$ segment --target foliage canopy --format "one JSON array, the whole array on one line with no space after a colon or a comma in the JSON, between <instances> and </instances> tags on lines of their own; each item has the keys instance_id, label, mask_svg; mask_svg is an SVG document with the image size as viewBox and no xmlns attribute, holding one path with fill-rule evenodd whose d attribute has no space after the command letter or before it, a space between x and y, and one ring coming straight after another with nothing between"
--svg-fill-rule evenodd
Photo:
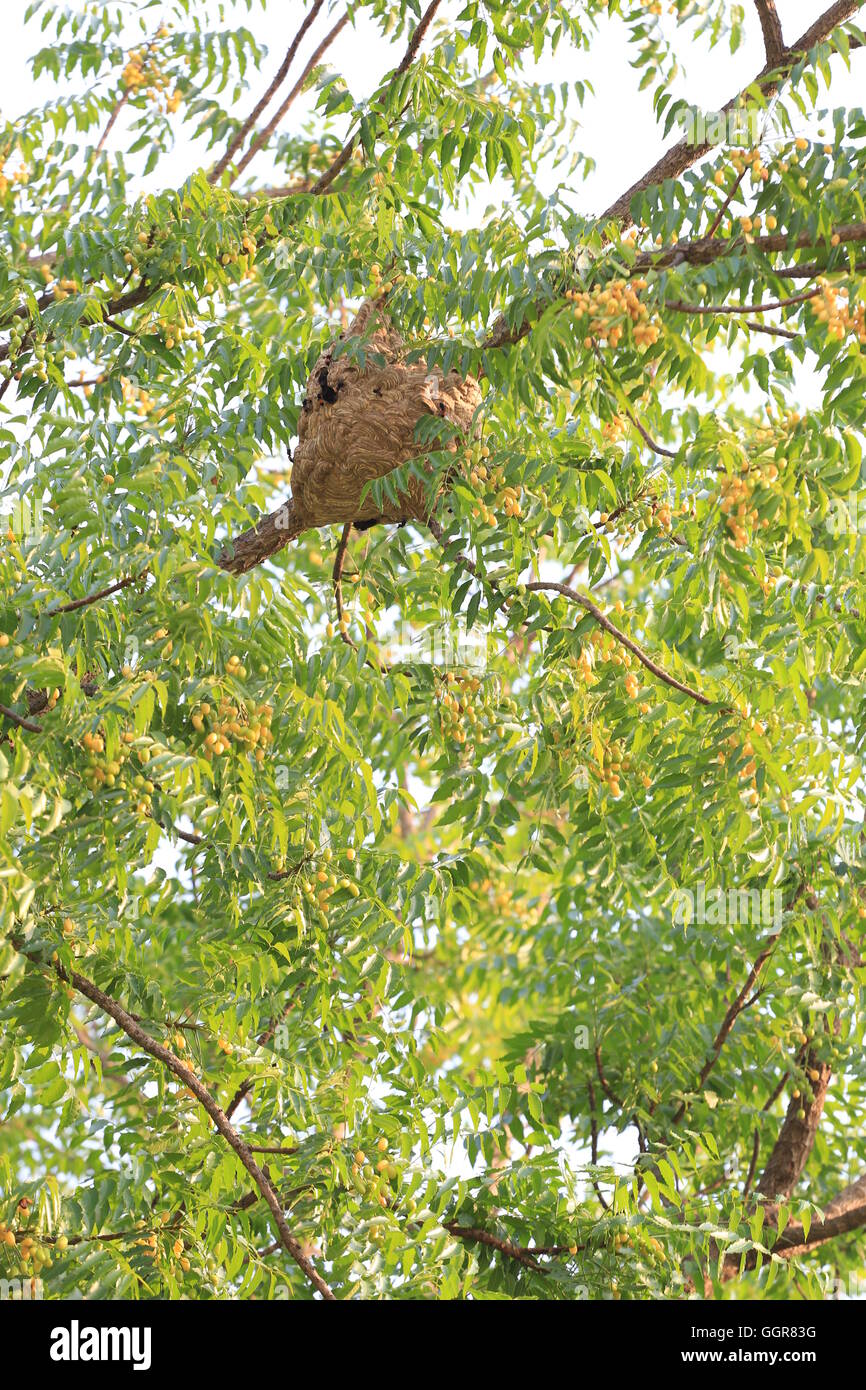
<instances>
[{"instance_id":1,"label":"foliage canopy","mask_svg":"<svg viewBox=\"0 0 866 1390\"><path fill-rule=\"evenodd\" d=\"M826 110L834 73L859 60L858 0L839 0L798 36L782 32L773 0L732 7L721 0L544 0L312 3L269 92L255 4L34 2L35 72L57 78L58 98L0 125L0 459L9 529L0 549L0 938L2 1277L42 1277L47 1296L428 1298L795 1297L860 1274L866 1209L862 819L866 594L862 475L866 122L860 110ZM403 363L424 365L435 401L412 425L418 455L372 483L367 498L392 509L406 486L426 489L430 524L280 527L310 372L329 342L361 372L388 366L367 337L338 338L362 303L400 334ZM689 131L638 184L602 214L584 205L580 115L600 31L625 24L636 84L651 88L661 142L680 122ZM712 143L711 121L681 99L677 50L687 40L737 51L760 21L767 61L741 81L749 143ZM357 101L327 52L344 25L373 19L393 43L371 96ZM448 374L480 383L470 428L436 412L435 391ZM178 133L204 153L180 188L159 184L159 161ZM268 545L241 574L234 543L269 513ZM553 53L571 80L549 84L533 74Z\"/></svg>"}]
</instances>

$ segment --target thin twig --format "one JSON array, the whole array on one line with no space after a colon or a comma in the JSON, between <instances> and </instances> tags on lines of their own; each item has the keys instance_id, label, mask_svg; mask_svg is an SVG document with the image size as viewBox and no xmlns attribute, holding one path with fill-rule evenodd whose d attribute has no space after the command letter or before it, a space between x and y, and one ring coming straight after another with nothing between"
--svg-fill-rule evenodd
<instances>
[{"instance_id":1,"label":"thin twig","mask_svg":"<svg viewBox=\"0 0 866 1390\"><path fill-rule=\"evenodd\" d=\"M432 0L415 29L403 58L393 74L384 94L393 86L397 79L405 73L415 58L422 41L439 5L440 0ZM357 142L357 134L353 134L348 139L335 159L326 171L316 182L310 190L312 194L319 195L325 191L349 161Z\"/></svg>"},{"instance_id":2,"label":"thin twig","mask_svg":"<svg viewBox=\"0 0 866 1390\"><path fill-rule=\"evenodd\" d=\"M320 61L324 53L336 39L349 19L346 12L337 22L317 47L294 86L271 119L253 140L243 157L239 160L232 173L230 183L235 181L270 137L293 103L297 96L302 90L310 74ZM315 192L318 190L314 187L310 191Z\"/></svg>"},{"instance_id":3,"label":"thin twig","mask_svg":"<svg viewBox=\"0 0 866 1390\"><path fill-rule=\"evenodd\" d=\"M286 54L272 82L265 93L231 139L224 153L208 175L208 182L214 184L228 165L265 108L271 100L287 75L299 46L322 6L325 0L313 0L312 6L290 44Z\"/></svg>"},{"instance_id":4,"label":"thin twig","mask_svg":"<svg viewBox=\"0 0 866 1390\"><path fill-rule=\"evenodd\" d=\"M53 616L57 614L75 611L93 604L100 600L128 587L144 577L148 573L146 568L137 574L131 575L110 585L105 588L75 600L70 601L47 611L46 616Z\"/></svg>"},{"instance_id":5,"label":"thin twig","mask_svg":"<svg viewBox=\"0 0 866 1390\"><path fill-rule=\"evenodd\" d=\"M43 732L43 726L20 715L6 705L0 704L0 715L24 729L31 732L38 733Z\"/></svg>"}]
</instances>

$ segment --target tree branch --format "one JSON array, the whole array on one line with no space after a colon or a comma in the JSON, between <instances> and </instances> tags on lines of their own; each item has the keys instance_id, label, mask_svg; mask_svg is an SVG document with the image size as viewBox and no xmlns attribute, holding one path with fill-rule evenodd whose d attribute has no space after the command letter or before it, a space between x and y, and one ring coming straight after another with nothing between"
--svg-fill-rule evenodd
<instances>
[{"instance_id":1,"label":"tree branch","mask_svg":"<svg viewBox=\"0 0 866 1390\"><path fill-rule=\"evenodd\" d=\"M88 979L74 971L67 971L58 963L52 963L51 967L60 980L72 986L111 1017L122 1031L135 1043L171 1071L196 1097L222 1136L237 1155L271 1210L283 1245L313 1287L328 1301L335 1301L336 1296L305 1254L301 1244L289 1229L276 1193L270 1181L257 1163L249 1146L240 1136L194 1072L165 1047L150 1036L123 1007ZM28 955L28 959L41 966L42 962Z\"/></svg>"},{"instance_id":2,"label":"tree branch","mask_svg":"<svg viewBox=\"0 0 866 1390\"><path fill-rule=\"evenodd\" d=\"M534 581L526 584L527 591L555 591L585 609L599 626L636 657L646 669L658 679L672 688L705 706L715 705L715 701L672 675L663 668L629 637L617 627L589 597L566 585L552 581Z\"/></svg>"},{"instance_id":3,"label":"tree branch","mask_svg":"<svg viewBox=\"0 0 866 1390\"><path fill-rule=\"evenodd\" d=\"M761 313L802 304L821 294L821 288L816 288L797 295L782 299L742 305L720 304L699 304L680 301L665 301L664 308L674 312L693 315L717 314L722 315L728 314L733 315L752 313Z\"/></svg>"},{"instance_id":4,"label":"tree branch","mask_svg":"<svg viewBox=\"0 0 866 1390\"><path fill-rule=\"evenodd\" d=\"M18 714L8 706L0 704L0 714L11 722L28 731L36 733L43 733L43 726Z\"/></svg>"},{"instance_id":5,"label":"tree branch","mask_svg":"<svg viewBox=\"0 0 866 1390\"><path fill-rule=\"evenodd\" d=\"M290 44L284 59L268 89L232 137L224 153L208 175L208 182L214 184L226 168L261 114L273 97L285 78L299 46L322 6L325 0L313 0L312 6Z\"/></svg>"},{"instance_id":6,"label":"tree branch","mask_svg":"<svg viewBox=\"0 0 866 1390\"><path fill-rule=\"evenodd\" d=\"M767 62L750 84L732 97L721 109L726 112L735 108L742 98L747 98L751 89L757 87L765 98L773 96L799 58L828 37L837 27L861 8L864 0L838 0L788 48L783 48L780 54ZM691 144L684 138L669 150L640 178L602 213L601 221L628 222L633 198L651 187L661 185L665 180L677 178L713 147L707 142Z\"/></svg>"},{"instance_id":7,"label":"tree branch","mask_svg":"<svg viewBox=\"0 0 866 1390\"><path fill-rule=\"evenodd\" d=\"M809 1049L803 1063L808 1076L811 1095L807 1104L803 1096L791 1097L785 1119L774 1146L757 1186L757 1192L770 1199L789 1198L805 1167L814 1144L832 1072L828 1064L820 1062L813 1051ZM805 1115L801 1118L800 1110L805 1110Z\"/></svg>"},{"instance_id":8,"label":"tree branch","mask_svg":"<svg viewBox=\"0 0 866 1390\"><path fill-rule=\"evenodd\" d=\"M310 74L320 61L323 55L336 39L348 21L347 12L337 22L316 48L297 81L272 118L254 139L246 152L234 169L229 183L233 183L246 168L259 150L264 146L303 88ZM315 194L317 188L313 187L307 190Z\"/></svg>"},{"instance_id":9,"label":"tree branch","mask_svg":"<svg viewBox=\"0 0 866 1390\"><path fill-rule=\"evenodd\" d=\"M428 28L434 17L441 0L430 0L430 3L414 30L403 58L393 74L386 91L408 70L415 58ZM310 192L315 195L320 195L326 190L349 161L357 141L357 135L353 134L348 139L331 165L312 187Z\"/></svg>"},{"instance_id":10,"label":"tree branch","mask_svg":"<svg viewBox=\"0 0 866 1390\"><path fill-rule=\"evenodd\" d=\"M147 568L137 574L131 575L108 586L83 597L60 605L47 611L46 616L75 611L93 604L100 600L126 588L135 583L146 575Z\"/></svg>"},{"instance_id":11,"label":"tree branch","mask_svg":"<svg viewBox=\"0 0 866 1390\"><path fill-rule=\"evenodd\" d=\"M766 59L766 68L772 70L781 64L785 55L785 48L782 28L776 8L775 0L755 0L761 25L764 42Z\"/></svg>"},{"instance_id":12,"label":"tree branch","mask_svg":"<svg viewBox=\"0 0 866 1390\"><path fill-rule=\"evenodd\" d=\"M699 1092L719 1059L722 1049L739 1015L745 1008L753 986L763 967L772 954L781 934L781 928L771 936L755 961L745 983L727 1010L713 1043L711 1050L706 1059L691 1094ZM684 1116L687 1102L685 1097L680 1103L672 1119L672 1124L678 1124Z\"/></svg>"},{"instance_id":13,"label":"tree branch","mask_svg":"<svg viewBox=\"0 0 866 1390\"><path fill-rule=\"evenodd\" d=\"M451 1234L467 1242L481 1244L498 1252L536 1273L545 1274L544 1269L537 1262L530 1249L517 1246L506 1239L496 1236L482 1228L463 1226L456 1221L447 1221L442 1224Z\"/></svg>"}]
</instances>

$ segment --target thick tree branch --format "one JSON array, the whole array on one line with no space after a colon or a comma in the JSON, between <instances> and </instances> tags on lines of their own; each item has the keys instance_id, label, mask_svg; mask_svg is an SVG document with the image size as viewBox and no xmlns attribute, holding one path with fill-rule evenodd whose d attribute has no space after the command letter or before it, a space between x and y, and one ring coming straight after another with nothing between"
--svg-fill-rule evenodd
<instances>
[{"instance_id":1,"label":"thick tree branch","mask_svg":"<svg viewBox=\"0 0 866 1390\"><path fill-rule=\"evenodd\" d=\"M761 25L764 42L767 69L773 70L783 62L785 54L785 48L782 27L776 8L775 0L755 0Z\"/></svg>"},{"instance_id":2,"label":"thick tree branch","mask_svg":"<svg viewBox=\"0 0 866 1390\"><path fill-rule=\"evenodd\" d=\"M142 1028L132 1015L90 980L74 971L67 971L57 962L51 967L60 980L72 986L113 1019L118 1026L130 1039L174 1074L196 1097L222 1136L237 1155L271 1210L283 1245L311 1284L327 1300L336 1300L333 1291L317 1271L305 1253L301 1244L289 1229L276 1193L270 1181L257 1163L249 1146L240 1136L194 1072Z\"/></svg>"},{"instance_id":3,"label":"thick tree branch","mask_svg":"<svg viewBox=\"0 0 866 1390\"><path fill-rule=\"evenodd\" d=\"M811 1049L806 1055L804 1063L811 1095L791 1097L785 1119L774 1146L757 1186L757 1192L770 1199L789 1198L806 1165L814 1144L832 1072L830 1066L817 1058Z\"/></svg>"},{"instance_id":4,"label":"thick tree branch","mask_svg":"<svg viewBox=\"0 0 866 1390\"><path fill-rule=\"evenodd\" d=\"M730 98L721 109L726 112L735 108L741 100L747 99L751 90L757 88L765 99L775 94L783 80L799 59L816 45L829 37L836 28L860 9L865 0L837 0L792 45L767 62L750 84ZM632 201L639 194L670 179L675 179L712 149L709 142L690 143L684 138L669 150L640 178L608 207L600 220L624 223L630 219Z\"/></svg>"},{"instance_id":5,"label":"thick tree branch","mask_svg":"<svg viewBox=\"0 0 866 1390\"><path fill-rule=\"evenodd\" d=\"M635 259L632 269L634 273L684 265L705 266L751 248L766 254L793 251L816 246L816 238L813 232L802 232L792 239L785 231L747 239L740 234L727 238L717 238L710 234L691 240L683 240L664 248L641 252ZM537 303L534 312L524 316L512 327L502 315L497 319L483 345L487 350L499 350L516 344L530 333L539 314L556 303L566 306L567 300L563 299ZM817 275L831 273L833 268L817 260L801 266L767 267L767 273L777 278L812 278ZM852 244L866 241L866 221L835 226L832 235L839 235L839 243ZM839 270L848 273L850 267L840 262Z\"/></svg>"},{"instance_id":6,"label":"thick tree branch","mask_svg":"<svg viewBox=\"0 0 866 1390\"><path fill-rule=\"evenodd\" d=\"M866 1226L866 1173L839 1193L826 1209L822 1221L812 1223L807 1234L801 1222L789 1224L773 1247L773 1254L784 1259L802 1256L830 1241ZM742 1268L749 1270L756 1267L758 1251L750 1251L744 1259L741 1255L726 1256L721 1277L727 1281L737 1276ZM767 1221L775 1220L778 1208L771 1204L764 1207Z\"/></svg>"}]
</instances>

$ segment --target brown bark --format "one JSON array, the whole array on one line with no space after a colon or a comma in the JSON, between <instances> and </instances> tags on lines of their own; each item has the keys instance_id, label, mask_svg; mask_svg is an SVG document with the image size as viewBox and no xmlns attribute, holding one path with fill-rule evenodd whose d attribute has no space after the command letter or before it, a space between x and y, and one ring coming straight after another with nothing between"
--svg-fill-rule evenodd
<instances>
[{"instance_id":1,"label":"brown bark","mask_svg":"<svg viewBox=\"0 0 866 1390\"><path fill-rule=\"evenodd\" d=\"M830 1066L819 1061L811 1050L804 1061L805 1069L817 1072L818 1079L809 1081L811 1096L791 1097L784 1122L757 1187L758 1193L770 1199L789 1199L805 1167L814 1143L824 1106L831 1073ZM799 1113L805 1111L804 1117Z\"/></svg>"}]
</instances>

